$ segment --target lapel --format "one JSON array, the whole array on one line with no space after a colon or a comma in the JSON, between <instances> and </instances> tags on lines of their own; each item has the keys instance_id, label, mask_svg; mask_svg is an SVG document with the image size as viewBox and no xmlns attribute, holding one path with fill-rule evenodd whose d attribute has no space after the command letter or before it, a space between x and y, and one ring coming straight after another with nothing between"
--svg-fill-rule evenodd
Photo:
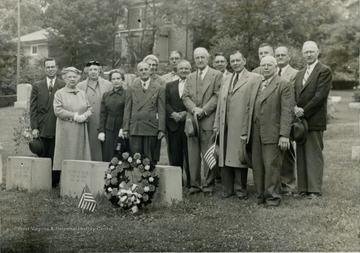
<instances>
[{"instance_id":1,"label":"lapel","mask_svg":"<svg viewBox=\"0 0 360 253\"><path fill-rule=\"evenodd\" d=\"M283 78L287 80L291 79L289 77L291 73L290 65L284 72L281 76Z\"/></svg>"},{"instance_id":2,"label":"lapel","mask_svg":"<svg viewBox=\"0 0 360 253\"><path fill-rule=\"evenodd\" d=\"M309 76L305 84L305 86L304 84L300 92L302 92L305 88L312 80L317 74L317 73L319 70L320 66L319 62L318 62ZM306 69L305 67L304 72L302 76L304 77Z\"/></svg>"},{"instance_id":3,"label":"lapel","mask_svg":"<svg viewBox=\"0 0 360 253\"><path fill-rule=\"evenodd\" d=\"M181 100L179 92L179 80L177 80L173 83L171 92L172 96L176 98L176 101Z\"/></svg>"},{"instance_id":4,"label":"lapel","mask_svg":"<svg viewBox=\"0 0 360 253\"><path fill-rule=\"evenodd\" d=\"M232 91L233 94L237 89L238 89L244 85L248 81L249 75L247 70L245 68L244 71L242 74L240 78L235 85Z\"/></svg>"},{"instance_id":5,"label":"lapel","mask_svg":"<svg viewBox=\"0 0 360 253\"><path fill-rule=\"evenodd\" d=\"M49 90L47 84L46 76L44 80L44 81L40 83L40 91L41 95L44 99L46 105L47 105L50 97Z\"/></svg>"},{"instance_id":6,"label":"lapel","mask_svg":"<svg viewBox=\"0 0 360 253\"><path fill-rule=\"evenodd\" d=\"M145 105L156 92L157 90L156 84L154 83L152 79L150 79L150 83L148 88L144 93L141 83L141 81L140 78L138 82L134 84L134 90L137 90L134 93L137 98L139 102L139 104L138 109L139 109Z\"/></svg>"},{"instance_id":7,"label":"lapel","mask_svg":"<svg viewBox=\"0 0 360 253\"><path fill-rule=\"evenodd\" d=\"M213 70L209 67L208 71L205 76L203 80L201 81L203 81L202 92L202 99L207 89L209 88L210 84L212 81L214 77L214 73L215 74Z\"/></svg>"},{"instance_id":8,"label":"lapel","mask_svg":"<svg viewBox=\"0 0 360 253\"><path fill-rule=\"evenodd\" d=\"M278 75L275 74L275 75L271 81L268 85L267 88L262 91L261 94L260 99L261 97L261 102L262 102L268 98L275 90L279 84L279 79Z\"/></svg>"}]
</instances>

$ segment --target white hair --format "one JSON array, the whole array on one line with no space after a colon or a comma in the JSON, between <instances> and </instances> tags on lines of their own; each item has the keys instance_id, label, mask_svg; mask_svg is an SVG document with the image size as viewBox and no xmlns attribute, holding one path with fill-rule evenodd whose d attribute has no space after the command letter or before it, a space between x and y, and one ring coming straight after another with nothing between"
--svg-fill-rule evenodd
<instances>
[{"instance_id":1,"label":"white hair","mask_svg":"<svg viewBox=\"0 0 360 253\"><path fill-rule=\"evenodd\" d=\"M198 53L204 53L208 58L210 56L206 48L202 47L199 47L194 50L194 55Z\"/></svg>"},{"instance_id":2,"label":"white hair","mask_svg":"<svg viewBox=\"0 0 360 253\"><path fill-rule=\"evenodd\" d=\"M272 62L276 65L277 65L277 61L276 61L275 57L271 56L272 55L268 55L266 56L261 59L261 63L260 63L261 65L264 60L268 60Z\"/></svg>"},{"instance_id":3,"label":"white hair","mask_svg":"<svg viewBox=\"0 0 360 253\"><path fill-rule=\"evenodd\" d=\"M305 43L304 41L303 48L304 50L305 46L307 48L312 48L316 50L317 50L319 49L316 42L312 41L306 41Z\"/></svg>"}]
</instances>

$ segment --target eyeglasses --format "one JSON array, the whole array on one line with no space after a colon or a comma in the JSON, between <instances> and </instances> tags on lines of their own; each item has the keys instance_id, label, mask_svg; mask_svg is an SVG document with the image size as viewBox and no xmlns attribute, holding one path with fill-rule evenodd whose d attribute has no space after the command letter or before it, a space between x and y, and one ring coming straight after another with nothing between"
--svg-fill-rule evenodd
<instances>
[{"instance_id":1,"label":"eyeglasses","mask_svg":"<svg viewBox=\"0 0 360 253\"><path fill-rule=\"evenodd\" d=\"M89 61L86 65L88 67L92 65L101 66L100 62L99 62L95 60L91 60L93 61Z\"/></svg>"},{"instance_id":2,"label":"eyeglasses","mask_svg":"<svg viewBox=\"0 0 360 253\"><path fill-rule=\"evenodd\" d=\"M172 60L179 60L181 58L179 57L172 57L168 59Z\"/></svg>"}]
</instances>

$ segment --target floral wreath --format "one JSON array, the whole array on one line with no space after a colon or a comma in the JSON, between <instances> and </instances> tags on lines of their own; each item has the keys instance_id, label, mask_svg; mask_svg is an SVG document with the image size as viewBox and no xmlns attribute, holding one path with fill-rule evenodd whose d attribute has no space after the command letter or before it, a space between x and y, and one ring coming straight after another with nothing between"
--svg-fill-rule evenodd
<instances>
[{"instance_id":1,"label":"floral wreath","mask_svg":"<svg viewBox=\"0 0 360 253\"><path fill-rule=\"evenodd\" d=\"M150 203L159 183L159 178L156 173L156 169L155 165L151 163L150 159L141 155L140 153L135 153L132 158L128 152L125 152L119 155L119 158L115 157L110 162L109 167L105 173L105 180L104 187L106 196L114 206L123 208L124 209L131 209L133 213L137 212L139 208L143 207Z\"/></svg>"}]
</instances>

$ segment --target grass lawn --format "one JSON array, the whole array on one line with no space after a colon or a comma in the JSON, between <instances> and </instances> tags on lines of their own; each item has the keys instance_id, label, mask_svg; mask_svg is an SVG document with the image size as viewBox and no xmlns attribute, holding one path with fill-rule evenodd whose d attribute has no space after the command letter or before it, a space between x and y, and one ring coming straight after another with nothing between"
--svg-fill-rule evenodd
<instances>
[{"instance_id":1,"label":"grass lawn","mask_svg":"<svg viewBox=\"0 0 360 253\"><path fill-rule=\"evenodd\" d=\"M266 208L257 205L253 185L250 185L250 198L246 201L235 198L221 199L221 186L217 185L215 194L212 198L201 195L190 196L184 195L183 201L166 208L149 207L134 215L120 209L114 209L106 199L98 197L98 206L95 213L82 213L77 209L78 199L59 198L59 190L55 190L29 193L24 191L6 191L3 184L0 191L0 205L1 225L0 252L38 252L69 251L83 252L146 251L354 251L360 251L360 200L359 196L360 182L360 162L351 160L351 146L360 146L359 112L348 108L348 103L352 101L352 91L332 91L331 95L342 95L342 101L337 105L334 117L325 133L325 164L323 196L312 200L304 199L291 196L285 197L279 208Z\"/></svg>"}]
</instances>

